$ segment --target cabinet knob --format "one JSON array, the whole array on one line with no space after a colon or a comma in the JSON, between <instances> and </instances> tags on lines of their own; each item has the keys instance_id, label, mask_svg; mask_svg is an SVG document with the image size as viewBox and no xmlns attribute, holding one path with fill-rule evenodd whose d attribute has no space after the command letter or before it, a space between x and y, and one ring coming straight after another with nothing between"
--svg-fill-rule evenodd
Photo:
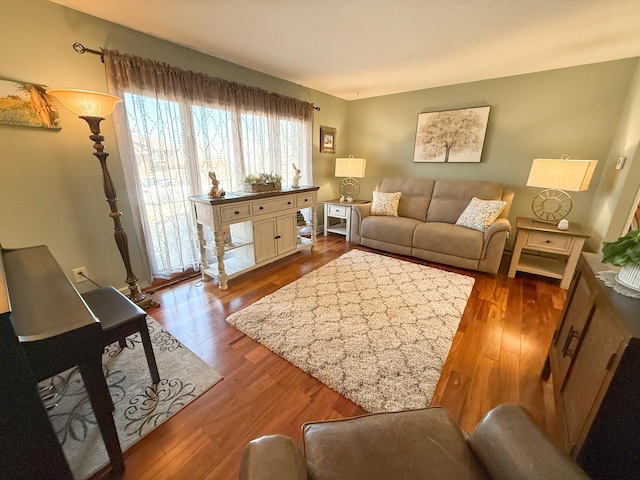
<instances>
[{"instance_id":1,"label":"cabinet knob","mask_svg":"<svg viewBox=\"0 0 640 480\"><path fill-rule=\"evenodd\" d=\"M551 240L547 239L546 241L545 239L545 243L549 244L550 242L551 244Z\"/></svg>"},{"instance_id":2,"label":"cabinet knob","mask_svg":"<svg viewBox=\"0 0 640 480\"><path fill-rule=\"evenodd\" d=\"M307 200L305 197L304 202L308 202L308 198Z\"/></svg>"},{"instance_id":3,"label":"cabinet knob","mask_svg":"<svg viewBox=\"0 0 640 480\"><path fill-rule=\"evenodd\" d=\"M265 207L261 206L260 205L259 210L263 210L264 208Z\"/></svg>"},{"instance_id":4,"label":"cabinet knob","mask_svg":"<svg viewBox=\"0 0 640 480\"><path fill-rule=\"evenodd\" d=\"M290 201L288 201L287 204L290 205L293 203Z\"/></svg>"},{"instance_id":5,"label":"cabinet knob","mask_svg":"<svg viewBox=\"0 0 640 480\"><path fill-rule=\"evenodd\" d=\"M274 237L276 239L280 239L281 237L282 236L278 235Z\"/></svg>"},{"instance_id":6,"label":"cabinet knob","mask_svg":"<svg viewBox=\"0 0 640 480\"><path fill-rule=\"evenodd\" d=\"M235 215L239 215L240 213L240 211L236 210L234 213Z\"/></svg>"}]
</instances>

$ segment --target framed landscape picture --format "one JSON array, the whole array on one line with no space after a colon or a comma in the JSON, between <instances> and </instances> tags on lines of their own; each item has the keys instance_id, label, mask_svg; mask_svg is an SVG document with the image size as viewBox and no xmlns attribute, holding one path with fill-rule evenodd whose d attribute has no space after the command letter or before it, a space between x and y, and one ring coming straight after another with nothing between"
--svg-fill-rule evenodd
<instances>
[{"instance_id":1,"label":"framed landscape picture","mask_svg":"<svg viewBox=\"0 0 640 480\"><path fill-rule=\"evenodd\" d=\"M44 93L47 87L37 84L0 79L0 125L22 126L55 129L61 128L57 107L53 97Z\"/></svg>"},{"instance_id":2,"label":"framed landscape picture","mask_svg":"<svg viewBox=\"0 0 640 480\"><path fill-rule=\"evenodd\" d=\"M473 162L480 162L488 121L490 106L424 113L418 115L413 162L417 163L436 162L452 163Z\"/></svg>"},{"instance_id":3,"label":"framed landscape picture","mask_svg":"<svg viewBox=\"0 0 640 480\"><path fill-rule=\"evenodd\" d=\"M326 153L335 154L336 130L335 128L328 127L324 126L320 126L320 153Z\"/></svg>"}]
</instances>

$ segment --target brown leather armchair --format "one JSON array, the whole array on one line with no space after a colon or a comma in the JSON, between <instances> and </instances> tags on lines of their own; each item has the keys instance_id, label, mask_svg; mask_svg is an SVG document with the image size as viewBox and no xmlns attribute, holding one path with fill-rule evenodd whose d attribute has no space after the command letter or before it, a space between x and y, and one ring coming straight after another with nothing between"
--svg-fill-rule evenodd
<instances>
[{"instance_id":1,"label":"brown leather armchair","mask_svg":"<svg viewBox=\"0 0 640 480\"><path fill-rule=\"evenodd\" d=\"M531 480L584 480L588 478L574 461L552 443L537 427L523 408L514 404L505 404L495 408L484 417L470 436L462 432L446 409L440 407L389 413L372 414L347 419L303 424L303 446L301 451L288 436L278 435L265 436L250 442L244 450L240 472L240 480L338 480L456 479Z\"/></svg>"}]
</instances>

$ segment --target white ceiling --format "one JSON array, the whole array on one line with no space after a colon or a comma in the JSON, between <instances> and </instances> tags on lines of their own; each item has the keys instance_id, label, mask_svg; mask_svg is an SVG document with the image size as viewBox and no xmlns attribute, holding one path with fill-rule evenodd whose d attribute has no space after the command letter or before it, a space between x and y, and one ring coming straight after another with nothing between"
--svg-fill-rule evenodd
<instances>
[{"instance_id":1,"label":"white ceiling","mask_svg":"<svg viewBox=\"0 0 640 480\"><path fill-rule=\"evenodd\" d=\"M618 59L640 56L640 0L275 0L50 0L57 3L121 25L171 41L237 64L348 100ZM84 45L95 49L100 45Z\"/></svg>"}]
</instances>

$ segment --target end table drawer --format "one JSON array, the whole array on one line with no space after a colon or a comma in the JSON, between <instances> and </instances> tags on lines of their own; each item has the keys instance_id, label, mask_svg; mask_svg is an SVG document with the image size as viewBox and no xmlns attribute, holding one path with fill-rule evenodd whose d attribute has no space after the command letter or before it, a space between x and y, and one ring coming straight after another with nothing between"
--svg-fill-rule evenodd
<instances>
[{"instance_id":1,"label":"end table drawer","mask_svg":"<svg viewBox=\"0 0 640 480\"><path fill-rule=\"evenodd\" d=\"M530 232L526 241L525 248L530 247L537 249L568 254L571 250L573 238L572 237L561 235L555 235L550 233L534 232Z\"/></svg>"},{"instance_id":2,"label":"end table drawer","mask_svg":"<svg viewBox=\"0 0 640 480\"><path fill-rule=\"evenodd\" d=\"M346 218L347 212L347 207L345 206L334 205L330 205L328 206L329 210L328 212L329 216Z\"/></svg>"},{"instance_id":3,"label":"end table drawer","mask_svg":"<svg viewBox=\"0 0 640 480\"><path fill-rule=\"evenodd\" d=\"M247 218L251 216L251 211L250 204L241 204L232 206L222 207L221 210L221 218L223 222L231 221L237 219Z\"/></svg>"}]
</instances>

